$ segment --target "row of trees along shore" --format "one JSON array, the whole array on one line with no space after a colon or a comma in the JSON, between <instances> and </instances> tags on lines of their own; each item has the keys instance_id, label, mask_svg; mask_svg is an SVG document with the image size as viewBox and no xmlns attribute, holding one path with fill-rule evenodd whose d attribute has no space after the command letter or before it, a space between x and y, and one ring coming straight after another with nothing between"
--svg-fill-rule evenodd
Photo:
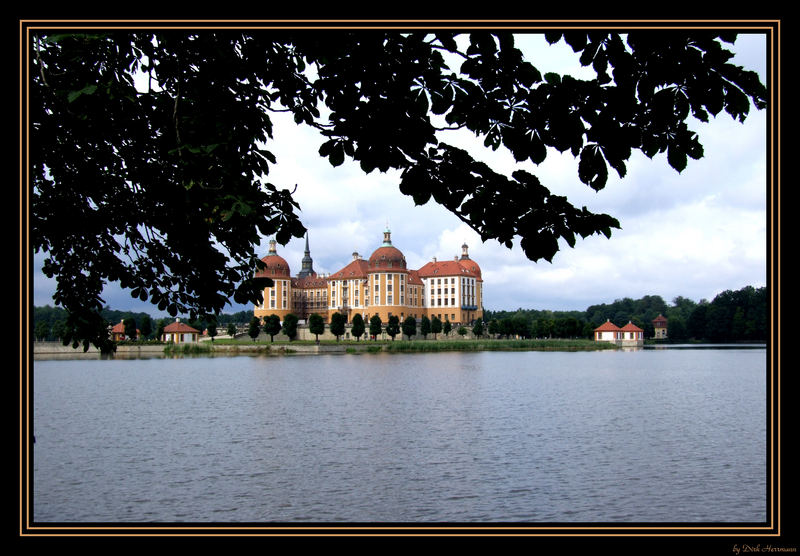
<instances>
[{"instance_id":1,"label":"row of trees along shore","mask_svg":"<svg viewBox=\"0 0 800 556\"><path fill-rule=\"evenodd\" d=\"M466 327L455 326L448 321L422 319L418 330L412 320L401 321L395 316L386 324L375 320L365 322L358 316L352 320L350 333L355 338L378 336L384 331L391 337L432 337L453 332L463 334L468 330L477 336L539 338L591 338L594 329L608 320L619 326L631 322L644 330L646 339L654 336L652 320L660 314L668 319L669 341L744 342L762 342L768 339L769 319L768 295L766 289L748 286L736 291L728 290L721 292L710 302L704 299L697 302L679 295L669 306L660 296L650 295L637 299L625 298L606 304L592 305L584 311L558 311L523 309L512 311L484 311L484 320ZM219 333L247 332L254 340L262 331L272 339L282 333L292 339L296 336L297 318L288 318L282 323L276 318L268 318L261 324L249 310L235 313L220 314L215 322L185 321L189 325L213 337ZM163 328L174 319L153 319L149 314L118 311L105 308L102 314L110 326L123 321L139 332L139 339L159 339ZM62 308L46 306L34 308L34 336L36 340L60 340L66 315ZM307 323L312 334L322 334L327 327L337 339L345 334L345 319L337 313L328 325L315 316Z\"/></svg>"},{"instance_id":2,"label":"row of trees along shore","mask_svg":"<svg viewBox=\"0 0 800 556\"><path fill-rule=\"evenodd\" d=\"M441 333L448 337L454 326L447 319L443 322L438 318L429 319L423 316L418 323L414 317L407 317L401 322L399 316L390 316L385 324L378 315L373 315L367 323L358 312L351 321L350 335L360 341L362 337L374 340L385 332L393 341L398 335L411 339L417 335L426 338L432 334L434 338ZM297 335L298 318L292 314L287 315L282 323L277 315L272 314L264 318L263 322L254 316L249 323L247 334L255 341L262 332L270 336L270 341L274 341L274 336L282 333L292 341ZM347 323L346 316L338 312L331 315L331 322L327 325L330 332L338 341L347 331ZM309 332L319 339L319 335L325 333L326 325L322 316L318 314L311 314L307 323ZM468 328L476 336L482 336L487 332L480 318ZM459 325L454 331L463 337L469 331L466 326Z\"/></svg>"}]
</instances>

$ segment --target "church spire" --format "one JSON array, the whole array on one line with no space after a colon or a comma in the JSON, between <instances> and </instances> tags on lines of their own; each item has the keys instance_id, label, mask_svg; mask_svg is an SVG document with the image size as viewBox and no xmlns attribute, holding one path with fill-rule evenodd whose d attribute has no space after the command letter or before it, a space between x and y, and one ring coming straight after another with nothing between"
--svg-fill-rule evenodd
<instances>
[{"instance_id":1,"label":"church spire","mask_svg":"<svg viewBox=\"0 0 800 556\"><path fill-rule=\"evenodd\" d=\"M304 256L302 260L302 266L300 272L298 273L298 277L301 278L308 276L314 276L317 274L313 269L313 260L310 255L309 241L308 232L306 234L306 243L305 247Z\"/></svg>"}]
</instances>

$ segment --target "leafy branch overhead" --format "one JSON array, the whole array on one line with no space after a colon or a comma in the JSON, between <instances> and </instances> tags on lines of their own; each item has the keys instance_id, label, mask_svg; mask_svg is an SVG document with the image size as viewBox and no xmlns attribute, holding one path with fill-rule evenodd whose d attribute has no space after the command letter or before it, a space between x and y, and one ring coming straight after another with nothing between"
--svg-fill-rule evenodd
<instances>
[{"instance_id":1,"label":"leafy branch overhead","mask_svg":"<svg viewBox=\"0 0 800 556\"><path fill-rule=\"evenodd\" d=\"M598 78L588 81L537 70L515 46L513 34L482 31L458 37L450 33L406 33L369 31L111 31L88 34L34 34L30 46L30 168L33 187L31 229L35 249L47 252L44 273L57 279L56 303L68 309L69 340L109 346L100 314L102 285L114 281L171 314L214 315L229 302L258 302L266 279L257 278L260 238L273 235L282 244L305 233L290 189L266 181L271 166L279 162L269 149L274 140L271 113L290 110L296 123L317 128L324 139L318 153L336 166L351 158L366 172L400 170L400 190L420 205L434 199L479 233L483 239L495 239L509 246L516 236L530 260L552 260L562 239L574 247L577 238L599 233L608 237L619 224L611 215L591 213L554 194L531 173L520 170L504 176L445 141L447 129L468 129L490 149L507 149L517 161L544 162L549 148L575 156L578 179L598 192L606 186L610 169L624 178L628 159L637 150L650 157L663 153L677 172L704 153L698 137L686 127L689 116L704 121L723 112L743 122L751 106L766 107L766 91L755 73L731 64L727 47L736 37L709 31L571 32L546 34L548 42L566 41Z\"/></svg>"}]
</instances>

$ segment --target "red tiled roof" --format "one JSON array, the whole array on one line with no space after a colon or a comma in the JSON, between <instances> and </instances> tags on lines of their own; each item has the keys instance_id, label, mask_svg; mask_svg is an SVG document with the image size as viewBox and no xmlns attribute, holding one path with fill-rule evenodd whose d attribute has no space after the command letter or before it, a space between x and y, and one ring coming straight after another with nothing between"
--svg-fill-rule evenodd
<instances>
[{"instance_id":1,"label":"red tiled roof","mask_svg":"<svg viewBox=\"0 0 800 556\"><path fill-rule=\"evenodd\" d=\"M330 279L340 279L363 278L367 278L368 262L362 259L353 260L353 261L337 272L333 273L330 277Z\"/></svg>"},{"instance_id":2,"label":"red tiled roof","mask_svg":"<svg viewBox=\"0 0 800 556\"><path fill-rule=\"evenodd\" d=\"M121 322L113 326L111 330L112 334L125 334L125 330L124 323ZM140 334L140 330L136 328L136 332L137 336Z\"/></svg>"},{"instance_id":3,"label":"red tiled roof","mask_svg":"<svg viewBox=\"0 0 800 556\"><path fill-rule=\"evenodd\" d=\"M408 274L408 278L407 280L409 285L424 285L419 275L419 271L415 270L410 270Z\"/></svg>"},{"instance_id":4,"label":"red tiled roof","mask_svg":"<svg viewBox=\"0 0 800 556\"><path fill-rule=\"evenodd\" d=\"M310 289L327 288L327 279L314 275L312 276L308 276L301 278L292 278L291 284L293 288L300 289Z\"/></svg>"},{"instance_id":5,"label":"red tiled roof","mask_svg":"<svg viewBox=\"0 0 800 556\"><path fill-rule=\"evenodd\" d=\"M642 332L643 332L643 330L630 322L620 329L623 331Z\"/></svg>"},{"instance_id":6,"label":"red tiled roof","mask_svg":"<svg viewBox=\"0 0 800 556\"><path fill-rule=\"evenodd\" d=\"M610 322L610 320L604 323L598 327L593 330L596 331L620 331L621 329L614 324Z\"/></svg>"},{"instance_id":7,"label":"red tiled roof","mask_svg":"<svg viewBox=\"0 0 800 556\"><path fill-rule=\"evenodd\" d=\"M193 332L198 334L200 332L198 330L184 323L180 322L174 322L164 327L164 332L169 333L189 333Z\"/></svg>"},{"instance_id":8,"label":"red tiled roof","mask_svg":"<svg viewBox=\"0 0 800 556\"><path fill-rule=\"evenodd\" d=\"M667 323L667 319L662 315L660 314L652 321L655 325L657 323L661 323L665 324Z\"/></svg>"},{"instance_id":9,"label":"red tiled roof","mask_svg":"<svg viewBox=\"0 0 800 556\"><path fill-rule=\"evenodd\" d=\"M467 276L479 278L481 276L476 274L460 264L460 261L450 260L445 261L431 261L427 263L417 271L420 277L444 276Z\"/></svg>"},{"instance_id":10,"label":"red tiled roof","mask_svg":"<svg viewBox=\"0 0 800 556\"><path fill-rule=\"evenodd\" d=\"M474 261L470 259L466 258L467 259L463 258L458 261L461 266L465 268L469 271L473 273L478 279L481 279L481 270L478 264Z\"/></svg>"}]
</instances>

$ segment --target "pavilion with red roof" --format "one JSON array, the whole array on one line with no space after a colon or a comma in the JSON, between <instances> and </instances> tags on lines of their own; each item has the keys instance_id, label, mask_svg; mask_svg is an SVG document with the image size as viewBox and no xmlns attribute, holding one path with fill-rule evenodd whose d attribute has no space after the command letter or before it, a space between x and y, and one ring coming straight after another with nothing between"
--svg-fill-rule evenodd
<instances>
[{"instance_id":1,"label":"pavilion with red roof","mask_svg":"<svg viewBox=\"0 0 800 556\"><path fill-rule=\"evenodd\" d=\"M594 329L594 335L595 341L604 341L611 342L623 347L635 347L643 345L644 337L644 331L640 328L629 321L625 326L619 327L609 320Z\"/></svg>"}]
</instances>

